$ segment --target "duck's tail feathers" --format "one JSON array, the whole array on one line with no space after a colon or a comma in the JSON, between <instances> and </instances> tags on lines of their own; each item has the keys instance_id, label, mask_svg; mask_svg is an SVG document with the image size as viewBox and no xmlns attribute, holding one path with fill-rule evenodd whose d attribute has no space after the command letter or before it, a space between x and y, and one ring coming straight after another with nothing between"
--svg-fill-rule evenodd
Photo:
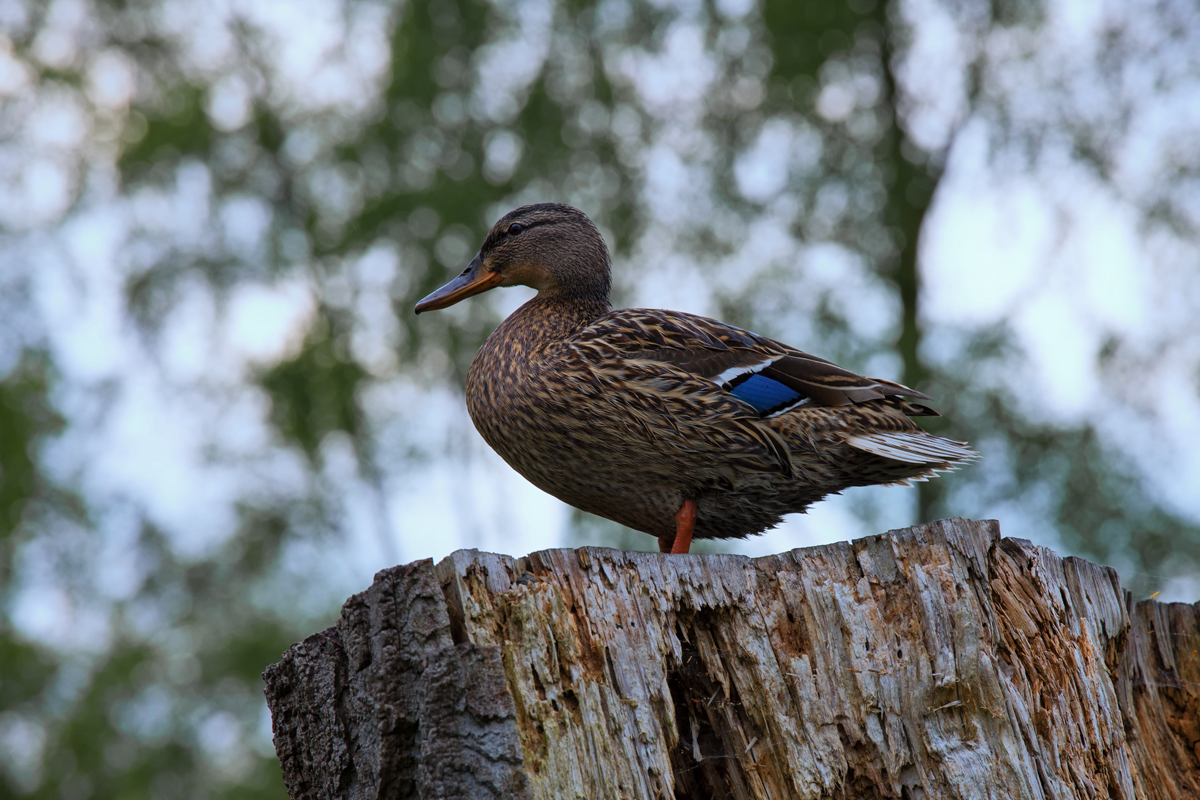
<instances>
[{"instance_id":1,"label":"duck's tail feathers","mask_svg":"<svg viewBox=\"0 0 1200 800\"><path fill-rule=\"evenodd\" d=\"M892 460L913 464L930 465L930 472L953 470L965 462L979 457L966 443L934 436L921 432L883 432L851 436L846 442L859 450Z\"/></svg>"}]
</instances>

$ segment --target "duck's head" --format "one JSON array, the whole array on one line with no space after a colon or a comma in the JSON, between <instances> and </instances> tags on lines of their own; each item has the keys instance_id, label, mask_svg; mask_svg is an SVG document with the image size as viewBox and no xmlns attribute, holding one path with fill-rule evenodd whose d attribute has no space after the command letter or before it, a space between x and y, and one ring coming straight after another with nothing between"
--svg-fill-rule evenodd
<instances>
[{"instance_id":1,"label":"duck's head","mask_svg":"<svg viewBox=\"0 0 1200 800\"><path fill-rule=\"evenodd\" d=\"M491 229L477 255L459 276L420 301L415 308L416 313L445 308L471 296L498 286L524 285L536 289L541 297L607 304L611 283L609 254L600 232L584 213L569 205L546 203L520 207L503 216Z\"/></svg>"}]
</instances>

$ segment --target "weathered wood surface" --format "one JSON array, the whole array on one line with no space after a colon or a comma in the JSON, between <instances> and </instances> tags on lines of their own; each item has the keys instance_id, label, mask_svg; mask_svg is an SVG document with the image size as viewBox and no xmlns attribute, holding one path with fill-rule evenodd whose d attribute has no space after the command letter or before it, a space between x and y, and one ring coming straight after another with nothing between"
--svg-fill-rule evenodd
<instances>
[{"instance_id":1,"label":"weathered wood surface","mask_svg":"<svg viewBox=\"0 0 1200 800\"><path fill-rule=\"evenodd\" d=\"M997 523L958 519L759 559L714 555L670 556L592 548L538 552L522 559L470 551L381 571L370 589L348 600L338 625L295 646L264 674L280 761L292 798L1011 798L1200 798L1200 604L1130 603L1113 570L1001 537Z\"/></svg>"}]
</instances>

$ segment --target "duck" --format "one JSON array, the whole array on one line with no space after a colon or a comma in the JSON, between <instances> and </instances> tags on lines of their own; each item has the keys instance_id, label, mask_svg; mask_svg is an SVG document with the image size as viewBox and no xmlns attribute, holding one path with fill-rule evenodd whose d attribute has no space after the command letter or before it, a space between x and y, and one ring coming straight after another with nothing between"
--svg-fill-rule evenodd
<instances>
[{"instance_id":1,"label":"duck","mask_svg":"<svg viewBox=\"0 0 1200 800\"><path fill-rule=\"evenodd\" d=\"M531 483L567 504L657 538L661 553L688 554L693 539L737 539L762 533L823 498L856 486L906 484L954 469L977 456L966 443L928 434L912 418L937 415L925 394L892 381L865 377L775 340L714 319L683 312L646 308L614 309L611 304L611 254L599 230L583 211L565 204L541 203L516 208L497 220L462 273L415 304L416 314L445 308L496 287L527 286L537 291L490 334L470 364L465 385L466 404L473 424L490 447Z\"/></svg>"}]
</instances>

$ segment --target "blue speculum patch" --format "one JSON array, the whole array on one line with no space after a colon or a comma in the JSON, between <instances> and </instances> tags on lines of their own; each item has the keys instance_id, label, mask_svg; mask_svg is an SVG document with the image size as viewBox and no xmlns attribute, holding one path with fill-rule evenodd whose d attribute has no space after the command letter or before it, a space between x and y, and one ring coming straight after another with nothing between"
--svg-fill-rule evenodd
<instances>
[{"instance_id":1,"label":"blue speculum patch","mask_svg":"<svg viewBox=\"0 0 1200 800\"><path fill-rule=\"evenodd\" d=\"M802 395L781 383L758 374L754 374L736 385L730 392L742 400L750 404L761 414L767 414L794 403L801 399Z\"/></svg>"}]
</instances>

